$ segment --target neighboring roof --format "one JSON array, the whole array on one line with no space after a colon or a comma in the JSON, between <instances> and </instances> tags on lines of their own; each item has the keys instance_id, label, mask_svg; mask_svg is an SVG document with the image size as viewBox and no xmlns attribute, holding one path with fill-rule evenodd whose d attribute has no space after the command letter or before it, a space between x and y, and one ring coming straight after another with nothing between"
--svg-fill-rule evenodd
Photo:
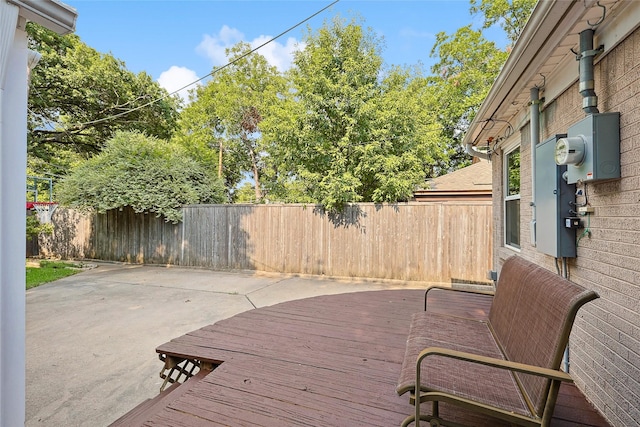
<instances>
[{"instance_id":1,"label":"neighboring roof","mask_svg":"<svg viewBox=\"0 0 640 427\"><path fill-rule=\"evenodd\" d=\"M451 200L476 200L481 199L486 200L491 199L492 191L492 171L491 162L484 160L480 160L474 164L428 181L428 188L414 191L414 196L416 200L440 201Z\"/></svg>"},{"instance_id":2,"label":"neighboring roof","mask_svg":"<svg viewBox=\"0 0 640 427\"><path fill-rule=\"evenodd\" d=\"M605 53L613 48L640 23L637 18L640 2L616 0L585 0L583 1L539 1L506 62L465 135L462 145L473 144L485 144L488 139L506 135L515 130L508 127L516 126L526 120L526 113L530 98L530 90L535 87L544 89L545 104L548 104L578 80L579 75L575 52L579 51L579 33L597 23L595 46L604 45ZM605 20L599 23L603 15L603 6L606 10Z\"/></svg>"},{"instance_id":3,"label":"neighboring roof","mask_svg":"<svg viewBox=\"0 0 640 427\"><path fill-rule=\"evenodd\" d=\"M433 179L429 181L429 190L492 190L492 172L491 163L485 160L481 160L472 165Z\"/></svg>"}]
</instances>

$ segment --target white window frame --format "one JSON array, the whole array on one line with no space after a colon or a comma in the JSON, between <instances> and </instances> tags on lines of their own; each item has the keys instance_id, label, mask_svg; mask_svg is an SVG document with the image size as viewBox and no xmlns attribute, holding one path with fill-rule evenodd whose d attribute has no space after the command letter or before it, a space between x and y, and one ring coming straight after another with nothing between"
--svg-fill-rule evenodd
<instances>
[{"instance_id":1,"label":"white window frame","mask_svg":"<svg viewBox=\"0 0 640 427\"><path fill-rule=\"evenodd\" d=\"M509 157L514 151L519 150L521 155L521 147L519 140L515 140L503 148L503 195L503 243L504 247L508 248L517 252L521 252L521 247L522 237L520 232L521 228L521 206L520 206L517 223L518 225L518 244L516 245L508 241L509 234L507 233L508 219L507 203L511 201L521 200L521 193L510 195L509 192ZM522 181L522 177L520 174L520 181Z\"/></svg>"}]
</instances>

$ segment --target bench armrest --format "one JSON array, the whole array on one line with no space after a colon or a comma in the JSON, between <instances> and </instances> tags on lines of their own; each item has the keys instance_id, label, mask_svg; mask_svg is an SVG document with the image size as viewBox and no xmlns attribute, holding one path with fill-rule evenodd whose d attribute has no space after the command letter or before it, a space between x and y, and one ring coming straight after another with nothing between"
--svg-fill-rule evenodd
<instances>
[{"instance_id":1,"label":"bench armrest","mask_svg":"<svg viewBox=\"0 0 640 427\"><path fill-rule=\"evenodd\" d=\"M461 289L443 286L441 285L435 285L430 287L425 291L424 302L424 311L427 311L427 308L429 292L433 290L441 290L453 292L465 293L479 295L484 295L493 296L495 293L495 291L490 291L466 289Z\"/></svg>"},{"instance_id":2,"label":"bench armrest","mask_svg":"<svg viewBox=\"0 0 640 427\"><path fill-rule=\"evenodd\" d=\"M416 362L417 373L416 384L419 385L420 366L423 359L431 355L437 355L482 364L512 371L544 377L556 381L573 382L573 379L566 373L562 371L500 359L464 352L438 347L430 347L421 351Z\"/></svg>"},{"instance_id":3,"label":"bench armrest","mask_svg":"<svg viewBox=\"0 0 640 427\"><path fill-rule=\"evenodd\" d=\"M549 407L549 401L545 406L545 412L555 404L555 395L560 381L574 382L566 372L516 362L438 347L428 347L421 351L416 362L416 380L412 398L415 408L415 414L404 421L416 420L416 426L421 419L430 420L431 416L425 418L421 415L420 404L428 400L439 401L449 402L469 407L473 407L477 410L522 425L540 425L539 421L532 422L532 418L500 407L490 403L484 403L448 393L435 390L423 392L421 388L421 361L430 356L441 356L481 364L511 371L525 373L547 378L557 385L549 389L549 399L553 402ZM437 421L437 406L433 406L434 416ZM543 418L549 421L549 417L545 414ZM541 425L548 425L543 421Z\"/></svg>"}]
</instances>

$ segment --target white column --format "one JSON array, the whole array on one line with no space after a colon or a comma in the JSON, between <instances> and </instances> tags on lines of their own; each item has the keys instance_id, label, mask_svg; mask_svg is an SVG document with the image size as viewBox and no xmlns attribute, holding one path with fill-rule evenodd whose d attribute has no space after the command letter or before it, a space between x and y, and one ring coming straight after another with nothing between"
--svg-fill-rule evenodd
<instances>
[{"instance_id":1,"label":"white column","mask_svg":"<svg viewBox=\"0 0 640 427\"><path fill-rule=\"evenodd\" d=\"M0 81L0 426L23 426L25 422L25 257L26 250L25 229L25 200L27 109L27 38L23 28L16 28L19 20L24 23L17 15L17 7L0 0L0 30L3 37L0 43L0 77L5 76ZM14 33L9 41L5 37L10 26Z\"/></svg>"},{"instance_id":2,"label":"white column","mask_svg":"<svg viewBox=\"0 0 640 427\"><path fill-rule=\"evenodd\" d=\"M16 30L19 8L13 4L9 4L4 0L0 0L0 89L4 89L5 76L6 72L6 65Z\"/></svg>"}]
</instances>

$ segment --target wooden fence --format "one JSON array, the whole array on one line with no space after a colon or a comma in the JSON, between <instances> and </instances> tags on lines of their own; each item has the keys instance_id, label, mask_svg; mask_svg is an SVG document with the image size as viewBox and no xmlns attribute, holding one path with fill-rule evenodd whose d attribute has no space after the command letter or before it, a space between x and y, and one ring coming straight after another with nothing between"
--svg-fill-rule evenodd
<instances>
[{"instance_id":1,"label":"wooden fence","mask_svg":"<svg viewBox=\"0 0 640 427\"><path fill-rule=\"evenodd\" d=\"M393 205L358 204L351 206L341 216L329 216L317 207L296 204L278 205L196 205L183 207L184 221L177 224L167 223L151 214L136 214L130 209L92 215L82 215L69 210L58 209L52 218L56 229L53 236L41 239L40 254L65 258L83 258L153 264L167 264L210 268L218 270L251 270L300 274L438 282L487 282L487 271L492 268L492 208L490 202L450 203L414 203Z\"/></svg>"}]
</instances>

